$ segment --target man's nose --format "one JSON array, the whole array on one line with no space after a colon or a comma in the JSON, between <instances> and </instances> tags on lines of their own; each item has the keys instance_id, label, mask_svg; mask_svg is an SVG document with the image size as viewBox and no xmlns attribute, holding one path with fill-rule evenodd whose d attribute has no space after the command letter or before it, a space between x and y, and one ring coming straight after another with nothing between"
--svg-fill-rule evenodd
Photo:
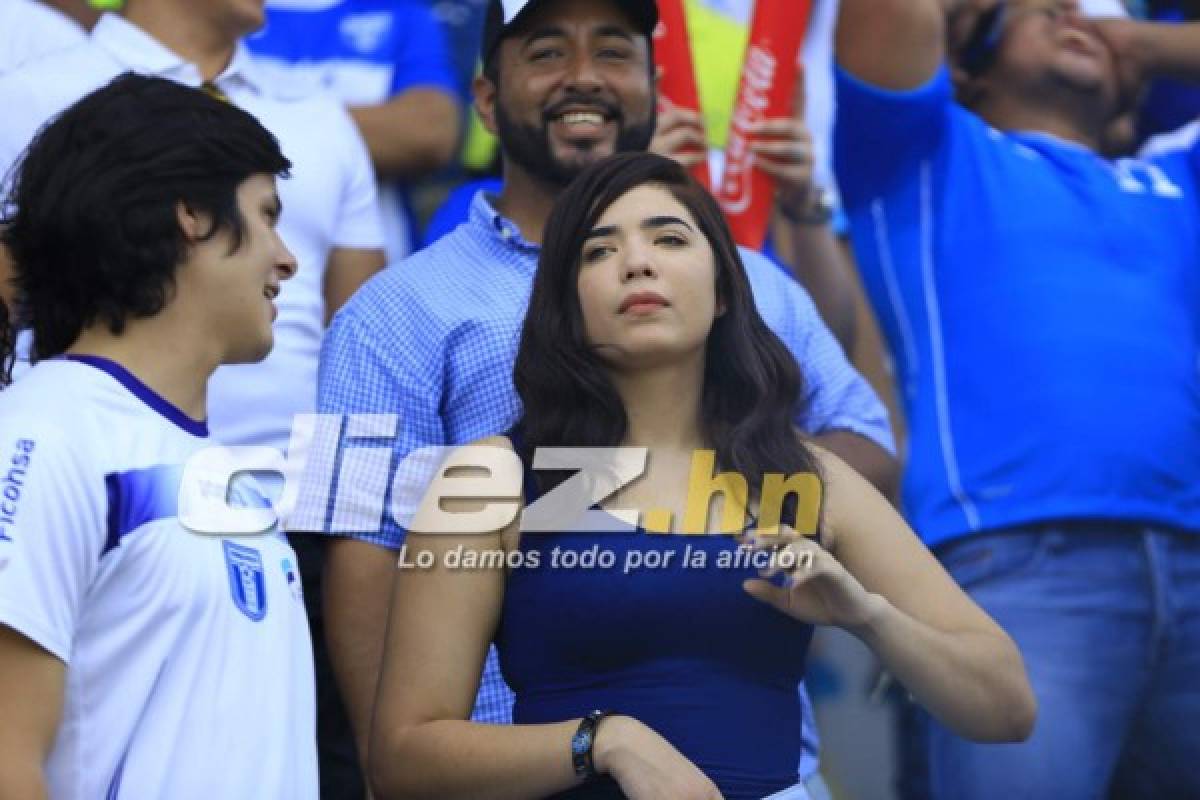
<instances>
[{"instance_id":1,"label":"man's nose","mask_svg":"<svg viewBox=\"0 0 1200 800\"><path fill-rule=\"evenodd\" d=\"M276 270L279 272L280 280L287 280L295 276L298 270L298 263L296 258L290 249L282 239L277 237L278 241L278 246Z\"/></svg>"},{"instance_id":2,"label":"man's nose","mask_svg":"<svg viewBox=\"0 0 1200 800\"><path fill-rule=\"evenodd\" d=\"M590 54L584 53L576 56L571 62L567 79L567 86L581 92L595 92L600 90L603 85L595 60Z\"/></svg>"}]
</instances>

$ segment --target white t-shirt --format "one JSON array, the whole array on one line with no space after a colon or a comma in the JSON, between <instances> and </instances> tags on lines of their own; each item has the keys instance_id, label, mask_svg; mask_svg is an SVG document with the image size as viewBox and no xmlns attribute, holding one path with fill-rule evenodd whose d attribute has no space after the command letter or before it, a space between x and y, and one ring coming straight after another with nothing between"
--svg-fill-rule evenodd
<instances>
[{"instance_id":1,"label":"white t-shirt","mask_svg":"<svg viewBox=\"0 0 1200 800\"><path fill-rule=\"evenodd\" d=\"M54 9L34 0L0 0L0 75L32 59L77 45L86 40L87 33L70 18Z\"/></svg>"},{"instance_id":2,"label":"white t-shirt","mask_svg":"<svg viewBox=\"0 0 1200 800\"><path fill-rule=\"evenodd\" d=\"M315 411L317 362L324 328L323 286L328 256L334 247L365 249L382 248L383 240L373 171L367 150L351 118L337 99L327 94L280 95L287 87L269 86L262 80L249 53L240 45L231 65L214 81L234 104L252 114L279 139L284 154L292 161L291 178L278 181L283 210L278 230L300 265L295 278L285 282L276 303L275 346L263 363L220 367L210 383L209 405L212 434L222 443L266 445L282 450L286 448L294 415ZM103 15L86 44L34 61L0 78L0 107L6 115L0 126L0 176L6 173L42 125L75 101L127 70L159 76L197 87L202 81L198 69L116 14Z\"/></svg>"},{"instance_id":3,"label":"white t-shirt","mask_svg":"<svg viewBox=\"0 0 1200 800\"><path fill-rule=\"evenodd\" d=\"M180 470L190 454L209 444L203 429L112 362L57 359L34 366L21 381L0 392L0 620L67 663L62 723L45 768L51 798L127 797L210 800L317 797L314 684L311 647L294 552L278 532L234 538L199 535L182 528L177 518Z\"/></svg>"}]
</instances>

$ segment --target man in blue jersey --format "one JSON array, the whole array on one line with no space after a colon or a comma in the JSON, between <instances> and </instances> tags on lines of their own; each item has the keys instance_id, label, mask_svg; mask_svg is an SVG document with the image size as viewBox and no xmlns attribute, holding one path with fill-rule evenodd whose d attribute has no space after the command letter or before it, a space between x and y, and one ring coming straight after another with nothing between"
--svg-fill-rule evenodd
<instances>
[{"instance_id":1,"label":"man in blue jersey","mask_svg":"<svg viewBox=\"0 0 1200 800\"><path fill-rule=\"evenodd\" d=\"M265 27L246 38L246 43L269 79L282 85L309 84L328 90L345 103L367 146L381 188L379 193L389 264L409 255L420 244L409 196L412 183L447 167L457 152L461 100L441 25L423 0L337 0L315 4L306 0L267 0Z\"/></svg>"},{"instance_id":2,"label":"man in blue jersey","mask_svg":"<svg viewBox=\"0 0 1200 800\"><path fill-rule=\"evenodd\" d=\"M279 284L296 273L296 260L275 231L281 208L274 180L291 166L274 138L247 112L165 79L126 75L77 102L37 135L18 167L2 237L12 255L21 320L31 328L34 366L0 395L0 798L318 798L311 646L293 551L276 524L253 536L211 536L184 526L183 471L197 452L211 447L206 424L209 379L220 364L258 362L271 350ZM261 507L266 500L251 487L238 486L229 504ZM0 329L0 365L11 366L11 337Z\"/></svg>"},{"instance_id":3,"label":"man in blue jersey","mask_svg":"<svg viewBox=\"0 0 1200 800\"><path fill-rule=\"evenodd\" d=\"M1200 78L1200 26L1085 20L1070 0L843 0L840 23L836 163L866 288L893 349L912 436L902 498L908 518L977 602L1005 627L1021 647L1040 706L1036 731L1026 744L974 747L934 725L929 739L932 795L956 800L1023 797L1197 797L1200 789L1200 523L1200 150L1178 150L1152 160L1109 160L1098 155L1106 128L1146 78L1160 73Z\"/></svg>"},{"instance_id":4,"label":"man in blue jersey","mask_svg":"<svg viewBox=\"0 0 1200 800\"><path fill-rule=\"evenodd\" d=\"M617 151L645 150L654 129L655 101L649 40L657 14L652 0L492 0L483 43L484 74L475 83L476 106L488 126L497 132L504 157L504 183L498 195L477 194L467 223L368 284L335 319L322 351L319 410L346 417L331 519L321 529L340 535L330 538L326 576L326 613L333 661L360 744L367 739L397 548L404 542L404 522L391 512L403 473L386 498L366 463L388 446L393 467L419 447L459 444L509 428L520 415L512 379L517 340L528 301L546 219L559 191L586 166ZM885 490L894 471L886 412L864 381L852 369L804 290L758 254L742 252L761 314L797 356L805 376L810 414L799 423ZM512 699L492 657L474 713L477 720L498 723L510 720ZM379 421L379 414L397 415L390 426ZM382 506L382 515L353 513Z\"/></svg>"}]
</instances>

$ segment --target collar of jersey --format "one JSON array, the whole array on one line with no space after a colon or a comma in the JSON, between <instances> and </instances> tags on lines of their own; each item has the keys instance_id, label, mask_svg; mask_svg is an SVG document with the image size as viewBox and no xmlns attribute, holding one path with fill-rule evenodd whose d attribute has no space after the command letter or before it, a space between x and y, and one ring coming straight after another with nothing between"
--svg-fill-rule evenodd
<instances>
[{"instance_id":1,"label":"collar of jersey","mask_svg":"<svg viewBox=\"0 0 1200 800\"><path fill-rule=\"evenodd\" d=\"M203 81L198 68L174 52L143 30L115 13L104 13L96 24L91 35L92 43L104 50L118 62L136 72L166 78L194 87L199 87ZM248 50L239 42L229 66L212 82L225 91L238 85L244 86L257 93L265 92L265 85Z\"/></svg>"},{"instance_id":2,"label":"collar of jersey","mask_svg":"<svg viewBox=\"0 0 1200 800\"><path fill-rule=\"evenodd\" d=\"M1098 155L1096 152L1081 143L1065 139L1049 132L1033 130L1016 130L1009 132L1013 137L1026 144L1044 144L1089 155Z\"/></svg>"},{"instance_id":3,"label":"collar of jersey","mask_svg":"<svg viewBox=\"0 0 1200 800\"><path fill-rule=\"evenodd\" d=\"M122 365L110 359L94 355L74 354L64 354L63 359L95 368L107 374L118 382L148 407L191 435L199 437L207 437L209 433L206 421L193 419L141 381Z\"/></svg>"}]
</instances>

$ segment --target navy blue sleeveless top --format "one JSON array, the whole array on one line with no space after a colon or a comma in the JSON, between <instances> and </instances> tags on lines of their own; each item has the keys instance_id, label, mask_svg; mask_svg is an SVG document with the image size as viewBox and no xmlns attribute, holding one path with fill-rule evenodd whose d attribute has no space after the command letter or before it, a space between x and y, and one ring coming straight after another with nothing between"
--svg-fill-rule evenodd
<instances>
[{"instance_id":1,"label":"navy blue sleeveless top","mask_svg":"<svg viewBox=\"0 0 1200 800\"><path fill-rule=\"evenodd\" d=\"M719 567L719 559L733 560L739 551L732 536L647 533L640 528L635 533L524 533L519 545L525 565L509 571L496 643L504 677L516 694L515 724L550 723L580 717L595 709L609 709L636 718L655 730L714 781L728 800L754 800L796 784L801 745L801 713L797 690L813 629L748 596L740 584L758 573L745 559ZM614 781L604 779L558 796L571 799L623 797ZM610 568L566 568L573 559L611 550L615 562ZM665 565L624 571L626 558L662 558ZM537 488L528 470L525 478L526 503L536 500ZM551 566L557 550L559 568Z\"/></svg>"}]
</instances>

